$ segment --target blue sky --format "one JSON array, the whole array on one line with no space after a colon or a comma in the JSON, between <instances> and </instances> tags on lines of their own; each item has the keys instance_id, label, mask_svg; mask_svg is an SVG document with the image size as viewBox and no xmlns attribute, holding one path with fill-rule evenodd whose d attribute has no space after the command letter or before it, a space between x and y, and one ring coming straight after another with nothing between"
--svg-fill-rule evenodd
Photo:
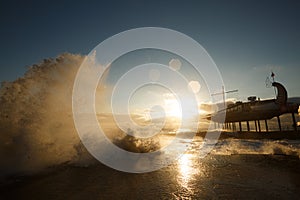
<instances>
[{"instance_id":1,"label":"blue sky","mask_svg":"<svg viewBox=\"0 0 300 200\"><path fill-rule=\"evenodd\" d=\"M257 95L264 98L274 95L274 90L265 87L266 76L273 70L276 75L276 79L284 84L287 88L290 96L300 96L299 76L300 72L300 1L182 1L171 0L161 1L85 1L81 3L70 1L11 1L0 1L0 40L1 48L0 71L0 81L13 80L23 75L27 66L40 62L43 58L54 57L64 52L87 54L100 42L113 35L132 28L152 26L170 28L181 32L191 37L200 43L208 52L214 60L222 74L227 89L239 89L239 93L231 96L243 99L250 95Z\"/></svg>"}]
</instances>

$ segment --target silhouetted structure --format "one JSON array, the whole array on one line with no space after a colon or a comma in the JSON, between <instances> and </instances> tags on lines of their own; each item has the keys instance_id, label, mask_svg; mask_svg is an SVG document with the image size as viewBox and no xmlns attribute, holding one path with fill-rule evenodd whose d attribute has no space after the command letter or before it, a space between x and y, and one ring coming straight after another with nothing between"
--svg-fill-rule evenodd
<instances>
[{"instance_id":1,"label":"silhouetted structure","mask_svg":"<svg viewBox=\"0 0 300 200\"><path fill-rule=\"evenodd\" d=\"M280 116L287 113L291 113L292 117L294 130L297 131L297 124L295 118L295 113L298 113L298 109L300 104L295 102L288 102L288 96L287 91L283 85L277 82L273 82L272 86L276 88L277 91L277 95L276 99L264 100L261 101L260 99L257 100L255 96L248 97L248 102L236 102L235 104L231 104L225 109L207 116L207 119L211 120L217 123L219 128L232 129L233 131L237 131L236 122L239 126L239 131L243 131L242 128L242 122L247 122L247 131L250 131L250 127L249 122L254 120L255 126L255 132L261 132L261 121L264 121L267 133L269 131L268 122L267 120L277 117L278 125L280 132L282 129ZM224 119L224 114L225 116L225 122Z\"/></svg>"}]
</instances>

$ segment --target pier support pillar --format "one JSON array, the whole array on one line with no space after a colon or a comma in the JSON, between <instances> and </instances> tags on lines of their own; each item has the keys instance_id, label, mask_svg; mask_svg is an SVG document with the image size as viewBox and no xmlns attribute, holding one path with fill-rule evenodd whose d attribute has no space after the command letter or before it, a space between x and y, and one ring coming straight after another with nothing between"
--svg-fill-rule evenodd
<instances>
[{"instance_id":1,"label":"pier support pillar","mask_svg":"<svg viewBox=\"0 0 300 200\"><path fill-rule=\"evenodd\" d=\"M296 122L294 113L292 113L293 124L294 130L295 131L297 131L297 123Z\"/></svg>"},{"instance_id":2,"label":"pier support pillar","mask_svg":"<svg viewBox=\"0 0 300 200\"><path fill-rule=\"evenodd\" d=\"M254 123L255 121L255 128L256 132L258 132L257 127L257 121L255 119Z\"/></svg>"},{"instance_id":3,"label":"pier support pillar","mask_svg":"<svg viewBox=\"0 0 300 200\"><path fill-rule=\"evenodd\" d=\"M278 122L279 130L282 131L281 125L280 118L278 115L277 118Z\"/></svg>"},{"instance_id":4,"label":"pier support pillar","mask_svg":"<svg viewBox=\"0 0 300 200\"><path fill-rule=\"evenodd\" d=\"M240 120L239 123L239 131L242 132L242 126Z\"/></svg>"},{"instance_id":5,"label":"pier support pillar","mask_svg":"<svg viewBox=\"0 0 300 200\"><path fill-rule=\"evenodd\" d=\"M257 119L258 127L259 132L261 132L261 130L260 121L258 120Z\"/></svg>"},{"instance_id":6,"label":"pier support pillar","mask_svg":"<svg viewBox=\"0 0 300 200\"><path fill-rule=\"evenodd\" d=\"M247 129L249 133L250 130L249 121L247 121Z\"/></svg>"},{"instance_id":7,"label":"pier support pillar","mask_svg":"<svg viewBox=\"0 0 300 200\"><path fill-rule=\"evenodd\" d=\"M267 120L265 120L266 133L267 131L268 133L268 127Z\"/></svg>"}]
</instances>

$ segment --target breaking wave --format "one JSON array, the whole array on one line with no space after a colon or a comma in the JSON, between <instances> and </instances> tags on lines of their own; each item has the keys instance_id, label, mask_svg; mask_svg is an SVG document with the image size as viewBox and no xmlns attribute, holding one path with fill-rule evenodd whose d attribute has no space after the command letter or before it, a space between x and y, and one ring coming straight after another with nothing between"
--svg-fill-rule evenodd
<instances>
[{"instance_id":1,"label":"breaking wave","mask_svg":"<svg viewBox=\"0 0 300 200\"><path fill-rule=\"evenodd\" d=\"M44 59L41 63L30 66L24 76L12 82L2 82L0 93L0 178L8 175L28 173L34 173L51 166L68 163L85 166L95 162L81 143L74 125L72 113L72 95L73 85L78 69L86 56L65 53L54 59ZM145 152L154 151L159 148L159 142L155 139L141 140L119 134L121 132L114 126L109 125L108 130L115 132L110 135L113 142L120 147L133 152ZM98 117L111 121L112 115L103 114Z\"/></svg>"},{"instance_id":2,"label":"breaking wave","mask_svg":"<svg viewBox=\"0 0 300 200\"><path fill-rule=\"evenodd\" d=\"M156 136L148 138L140 138L132 136L130 136L134 133L129 134L131 135L127 135L124 133L120 133L118 137L116 137L112 138L112 142L119 147L123 149L131 152L140 153L145 153L152 152L160 150L160 149L162 146L160 143L160 139Z\"/></svg>"},{"instance_id":3,"label":"breaking wave","mask_svg":"<svg viewBox=\"0 0 300 200\"><path fill-rule=\"evenodd\" d=\"M44 59L41 63L31 66L23 77L11 82L2 82L0 93L0 178L8 175L37 172L48 167L61 164L68 163L85 166L95 162L95 161L87 152L81 143L76 131L73 120L72 111L72 90L77 71L85 56L66 53L54 59ZM260 153L296 155L300 155L300 145L297 143L286 142L250 141L245 142L238 140L226 140L226 142L220 143L216 146L215 152L224 154L243 153ZM140 153L155 151L161 147L158 139L154 138L146 140L142 140L121 134L116 137L112 134L112 142L124 149L134 152L142 152ZM109 126L107 128L113 132L118 133L118 130Z\"/></svg>"},{"instance_id":4,"label":"breaking wave","mask_svg":"<svg viewBox=\"0 0 300 200\"><path fill-rule=\"evenodd\" d=\"M78 69L84 57L80 55L76 55L65 53L54 59L44 59L41 63L31 66L27 71L23 77L11 82L3 82L1 86L0 95L0 158L1 156L0 165L1 174L7 174L21 172L32 172L48 166L59 164L76 159L78 154L80 141L73 124L72 113L72 95L73 83Z\"/></svg>"},{"instance_id":5,"label":"breaking wave","mask_svg":"<svg viewBox=\"0 0 300 200\"><path fill-rule=\"evenodd\" d=\"M255 140L235 139L227 139L219 141L212 152L214 154L224 155L243 154L256 154L277 155L281 155L298 156L300 159L300 141L298 140Z\"/></svg>"}]
</instances>

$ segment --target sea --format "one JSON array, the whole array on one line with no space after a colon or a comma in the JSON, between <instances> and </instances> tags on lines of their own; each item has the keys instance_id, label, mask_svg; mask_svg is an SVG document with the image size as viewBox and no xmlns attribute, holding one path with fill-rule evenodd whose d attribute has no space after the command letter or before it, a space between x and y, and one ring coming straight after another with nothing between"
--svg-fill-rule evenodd
<instances>
[{"instance_id":1,"label":"sea","mask_svg":"<svg viewBox=\"0 0 300 200\"><path fill-rule=\"evenodd\" d=\"M136 170L123 170L122 162L113 167L96 159L83 144L74 125L72 110L72 90L75 76L84 56L69 54L63 54L53 59L45 59L40 63L29 67L24 76L14 81L2 83L0 93L0 199L300 199L300 139L251 139L225 138L211 141L200 136L194 132L190 133L183 130L176 133L166 130L151 140L143 139L134 139L120 134L119 130L109 124L103 125L103 129L108 133L107 138L119 148L140 155L160 151L158 159L160 166L150 171L151 163L147 163ZM111 149L102 147L102 155L113 159ZM106 114L98 115L99 121L111 117ZM173 141L174 148L164 149ZM87 123L87 133L93 133ZM166 158L173 158L171 162L162 155L170 155ZM134 161L130 166L135 167ZM178 134L177 140L173 139Z\"/></svg>"}]
</instances>

